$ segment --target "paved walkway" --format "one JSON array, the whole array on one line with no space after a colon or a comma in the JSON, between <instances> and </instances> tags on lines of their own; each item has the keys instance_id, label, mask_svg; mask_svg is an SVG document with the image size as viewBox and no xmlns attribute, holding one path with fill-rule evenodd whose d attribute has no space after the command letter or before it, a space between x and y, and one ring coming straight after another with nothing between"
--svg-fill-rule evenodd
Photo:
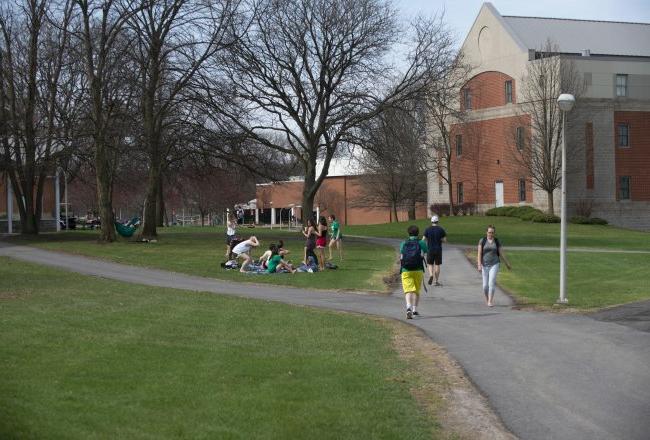
<instances>
[{"instance_id":1,"label":"paved walkway","mask_svg":"<svg viewBox=\"0 0 650 440\"><path fill-rule=\"evenodd\" d=\"M650 335L634 328L581 316L511 310L507 296L497 295L497 307L487 308L479 291L480 277L457 248L449 248L445 250L442 279L445 287L429 288L420 305L421 317L408 322L419 327L436 342L444 346L463 367L471 379L486 396L507 427L521 439L612 439L647 440L650 429ZM265 285L241 284L117 264L19 246L2 245L0 251L1 255L91 275L148 285L229 294L339 310L344 310L405 319L401 294L383 296L305 290Z\"/></svg>"}]
</instances>

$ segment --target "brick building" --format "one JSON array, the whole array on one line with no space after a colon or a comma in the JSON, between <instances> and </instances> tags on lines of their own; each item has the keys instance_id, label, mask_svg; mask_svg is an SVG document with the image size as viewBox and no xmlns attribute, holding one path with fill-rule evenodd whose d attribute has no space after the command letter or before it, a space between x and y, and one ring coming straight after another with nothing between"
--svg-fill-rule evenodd
<instances>
[{"instance_id":1,"label":"brick building","mask_svg":"<svg viewBox=\"0 0 650 440\"><path fill-rule=\"evenodd\" d=\"M380 206L364 201L363 177L347 161L335 160L331 162L328 175L324 180L314 200L314 216L335 214L340 223L346 225L390 223L396 219L391 209L386 206ZM297 219L304 219L301 207L304 181L300 178L294 178L287 181L262 184L258 184L256 190L256 223L286 223L292 215ZM416 206L416 218L423 218L427 216L426 204L422 203ZM404 209L398 209L397 216L397 221L406 221L409 213Z\"/></svg>"},{"instance_id":2,"label":"brick building","mask_svg":"<svg viewBox=\"0 0 650 440\"><path fill-rule=\"evenodd\" d=\"M593 216L601 217L616 225L650 230L650 66L650 24L526 17L503 16L489 3L484 3L462 46L466 59L473 68L470 79L459 93L461 106L468 106L468 122L452 127L452 181L456 202L475 202L481 210L504 205L526 204L547 209L547 194L532 185L531 176L524 173L513 156L513 144L524 144L531 134L530 121L522 111L522 86L528 63L533 63L539 56L539 51L549 39L559 47L558 57L572 61L584 83L584 91L574 109L567 114L567 148L568 153L567 200L568 216L574 215L579 207L591 206ZM447 187L433 174L429 176L428 203L445 203L448 199ZM554 199L556 212L560 210L560 195L557 189Z\"/></svg>"}]
</instances>

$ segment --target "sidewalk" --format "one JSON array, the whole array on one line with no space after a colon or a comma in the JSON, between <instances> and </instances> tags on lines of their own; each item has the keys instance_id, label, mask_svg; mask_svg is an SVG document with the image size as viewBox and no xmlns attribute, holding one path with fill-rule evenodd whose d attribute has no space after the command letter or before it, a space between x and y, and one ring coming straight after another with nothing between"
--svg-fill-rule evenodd
<instances>
[{"instance_id":1,"label":"sidewalk","mask_svg":"<svg viewBox=\"0 0 650 440\"><path fill-rule=\"evenodd\" d=\"M448 351L463 367L471 379L486 396L506 425L514 434L523 439L647 439L650 431L650 336L633 328L582 316L511 310L509 299L501 293L496 296L497 307L487 309L480 291L480 275L466 260L459 248L447 247L443 256L442 287L431 287L420 303L421 317L407 322L419 327L436 342L446 347ZM387 297L236 283L123 265L26 247L0 244L0 255L91 275L148 285L219 293L384 316L401 320L405 319L401 292Z\"/></svg>"}]
</instances>

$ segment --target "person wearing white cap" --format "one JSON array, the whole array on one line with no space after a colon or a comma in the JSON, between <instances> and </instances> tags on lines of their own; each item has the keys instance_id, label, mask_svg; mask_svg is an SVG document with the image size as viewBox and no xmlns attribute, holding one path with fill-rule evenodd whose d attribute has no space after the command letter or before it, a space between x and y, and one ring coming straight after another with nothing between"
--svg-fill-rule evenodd
<instances>
[{"instance_id":1,"label":"person wearing white cap","mask_svg":"<svg viewBox=\"0 0 650 440\"><path fill-rule=\"evenodd\" d=\"M442 286L439 281L440 271L440 267L442 263L442 242L446 242L446 232L442 227L438 225L439 217L434 214L431 218L432 225L425 230L423 238L427 243L428 250L426 259L429 273L428 285L431 285L435 281L435 286Z\"/></svg>"}]
</instances>

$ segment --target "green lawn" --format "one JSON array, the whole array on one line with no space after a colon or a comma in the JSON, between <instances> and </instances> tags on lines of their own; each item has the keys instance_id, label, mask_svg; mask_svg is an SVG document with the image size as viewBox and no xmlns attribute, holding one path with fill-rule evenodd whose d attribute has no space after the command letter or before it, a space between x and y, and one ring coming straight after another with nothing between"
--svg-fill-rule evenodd
<instances>
[{"instance_id":1,"label":"green lawn","mask_svg":"<svg viewBox=\"0 0 650 440\"><path fill-rule=\"evenodd\" d=\"M650 281L647 276L650 266L650 254L639 254L584 252L569 252L567 259L567 294L570 307L585 309L599 308L636 301L650 299ZM501 286L513 293L520 303L529 305L552 306L559 297L559 252L539 251L508 251L507 255L513 266L513 271L501 270L498 280Z\"/></svg>"},{"instance_id":2,"label":"green lawn","mask_svg":"<svg viewBox=\"0 0 650 440\"><path fill-rule=\"evenodd\" d=\"M225 258L224 228L216 227L159 228L160 239L157 243L133 243L124 239L109 245L97 243L98 231L72 231L55 234L43 234L36 238L16 236L10 239L16 243L23 243L51 250L57 250L106 259L121 263L164 269L183 273L229 280L326 289L353 289L377 291L387 291L383 279L392 273L396 259L396 251L390 247L349 240L344 243L344 261L340 262L336 250L333 251L334 261L340 269L313 274L305 273L262 275L242 274L237 270L229 271L221 268L220 264ZM300 232L265 228L241 229L242 236L247 238L248 234L255 234L261 241L261 246L254 251L254 256L258 257L267 249L269 244L281 238L291 253L287 258L297 264L302 260L304 241Z\"/></svg>"},{"instance_id":3,"label":"green lawn","mask_svg":"<svg viewBox=\"0 0 650 440\"><path fill-rule=\"evenodd\" d=\"M391 345L392 332L387 324L357 316L259 301L127 284L82 276L0 257L0 439L29 438L207 438L232 439L271 438L356 439L360 438L417 439L440 437L436 421L424 413L408 390L419 388L417 375L404 373L411 367L398 357Z\"/></svg>"},{"instance_id":4,"label":"green lawn","mask_svg":"<svg viewBox=\"0 0 650 440\"><path fill-rule=\"evenodd\" d=\"M505 246L540 246L559 247L560 233L560 225L536 223L523 221L517 218L505 217L465 216L461 217L442 217L439 224L447 231L449 243L474 245L484 236L487 225L492 224L496 227L497 235ZM650 232L642 232L629 230L608 226L569 224L568 229L568 246L573 247L597 247L611 249L650 250ZM431 224L428 220L419 220L415 222L404 222L374 225L344 226L343 234L383 237L402 238L406 237L406 230L409 225L415 223L420 227L421 232Z\"/></svg>"}]
</instances>

